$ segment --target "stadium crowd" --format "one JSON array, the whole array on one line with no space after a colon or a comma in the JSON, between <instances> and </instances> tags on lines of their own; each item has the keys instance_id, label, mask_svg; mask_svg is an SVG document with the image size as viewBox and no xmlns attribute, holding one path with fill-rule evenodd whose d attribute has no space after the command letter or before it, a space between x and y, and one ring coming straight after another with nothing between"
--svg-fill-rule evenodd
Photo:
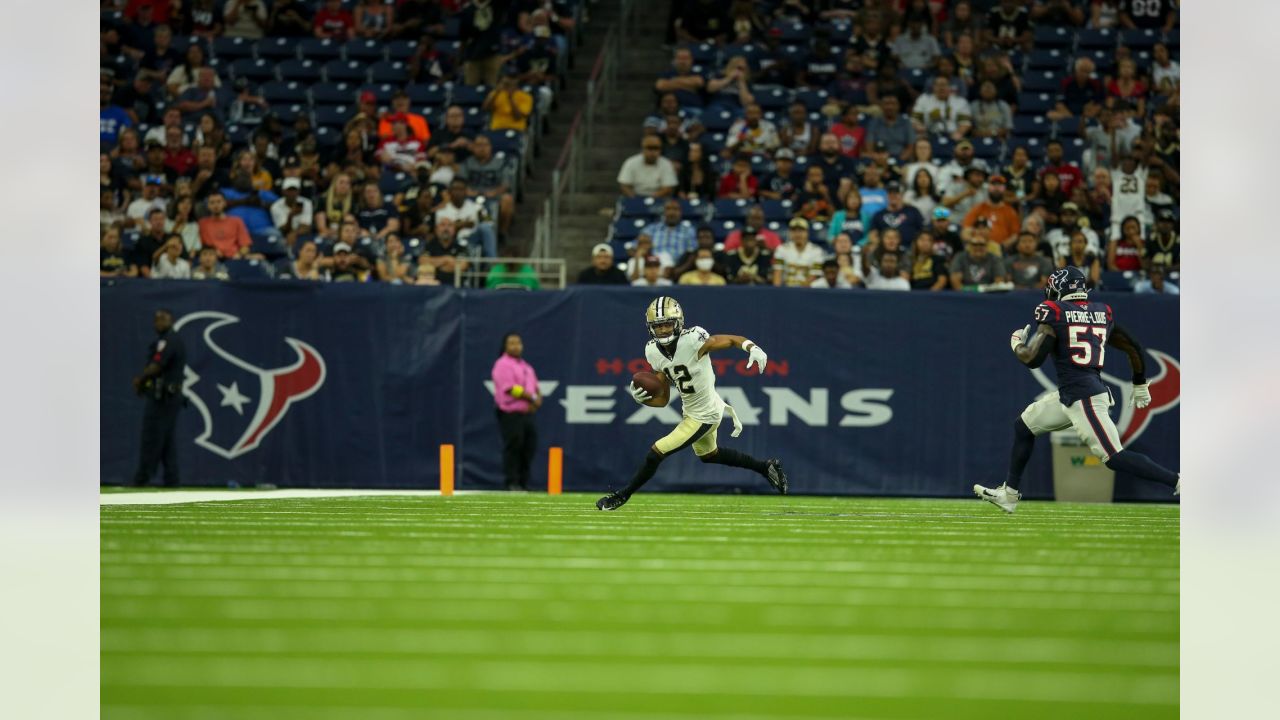
<instances>
[{"instance_id":1,"label":"stadium crowd","mask_svg":"<svg viewBox=\"0 0 1280 720\"><path fill-rule=\"evenodd\" d=\"M530 149L555 98L582 6L574 0L103 0L100 47L100 272L103 277L210 279L267 278L445 284L473 258L524 255L508 238ZM499 265L489 273L488 284L536 284L530 268Z\"/></svg>"},{"instance_id":2,"label":"stadium crowd","mask_svg":"<svg viewBox=\"0 0 1280 720\"><path fill-rule=\"evenodd\" d=\"M621 195L610 237L596 247L579 283L666 285L770 284L780 286L914 290L1040 288L1055 267L1078 265L1096 286L1119 290L1178 293L1179 85L1177 8L1173 0L689 0L673 4L669 41L674 48L670 67L655 80L653 112L643 120L639 152L622 163L617 179Z\"/></svg>"}]
</instances>

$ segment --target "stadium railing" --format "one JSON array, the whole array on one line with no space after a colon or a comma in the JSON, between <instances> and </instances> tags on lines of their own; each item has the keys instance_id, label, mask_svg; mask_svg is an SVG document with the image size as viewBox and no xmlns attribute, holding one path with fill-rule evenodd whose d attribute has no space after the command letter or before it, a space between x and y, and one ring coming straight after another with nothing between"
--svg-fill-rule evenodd
<instances>
[{"instance_id":1,"label":"stadium railing","mask_svg":"<svg viewBox=\"0 0 1280 720\"><path fill-rule=\"evenodd\" d=\"M531 265L534 271L533 276L538 282L541 289L564 289L567 283L566 266L563 258L514 257L510 258L468 258L468 269L454 275L454 287L484 287L490 271L498 265L518 266ZM514 281L497 285L494 289L508 289L531 290L526 286Z\"/></svg>"}]
</instances>

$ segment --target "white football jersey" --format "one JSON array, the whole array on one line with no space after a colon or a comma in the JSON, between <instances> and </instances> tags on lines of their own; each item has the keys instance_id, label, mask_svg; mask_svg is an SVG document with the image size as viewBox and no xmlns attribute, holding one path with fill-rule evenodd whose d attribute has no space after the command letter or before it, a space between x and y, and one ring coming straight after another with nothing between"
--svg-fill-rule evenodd
<instances>
[{"instance_id":1,"label":"white football jersey","mask_svg":"<svg viewBox=\"0 0 1280 720\"><path fill-rule=\"evenodd\" d=\"M655 340L650 340L645 348L646 359L655 371L666 376L679 392L684 416L702 423L718 424L721 420L725 404L715 389L715 373L709 354L698 358L698 351L709 337L709 333L701 327L695 327L684 330L675 342L675 351L670 358L661 350Z\"/></svg>"},{"instance_id":2,"label":"white football jersey","mask_svg":"<svg viewBox=\"0 0 1280 720\"><path fill-rule=\"evenodd\" d=\"M1112 239L1120 237L1120 226L1125 217L1135 216L1140 222L1144 221L1146 208L1145 185L1148 172L1146 167L1138 166L1133 174L1126 174L1118 168L1112 170L1111 226Z\"/></svg>"}]
</instances>

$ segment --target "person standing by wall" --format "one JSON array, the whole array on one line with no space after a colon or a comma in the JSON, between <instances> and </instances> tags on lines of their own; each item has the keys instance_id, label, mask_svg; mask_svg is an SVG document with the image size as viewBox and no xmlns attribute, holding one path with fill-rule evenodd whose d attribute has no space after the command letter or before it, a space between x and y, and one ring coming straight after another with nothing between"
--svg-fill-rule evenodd
<instances>
[{"instance_id":1,"label":"person standing by wall","mask_svg":"<svg viewBox=\"0 0 1280 720\"><path fill-rule=\"evenodd\" d=\"M540 407L542 400L535 371L522 357L523 345L521 337L515 333L508 333L503 339L499 356L492 368L497 417L503 444L503 469L507 490L527 490L531 466L537 443L536 428L533 415Z\"/></svg>"},{"instance_id":2,"label":"person standing by wall","mask_svg":"<svg viewBox=\"0 0 1280 720\"><path fill-rule=\"evenodd\" d=\"M176 487L180 484L175 433L178 411L183 404L182 391L185 368L185 351L182 340L173 330L173 315L168 309L158 309L155 314L153 324L158 337L148 348L148 361L141 374L133 379L133 388L146 402L143 419L139 465L134 477L133 486L147 486L159 464L163 462L165 487Z\"/></svg>"}]
</instances>

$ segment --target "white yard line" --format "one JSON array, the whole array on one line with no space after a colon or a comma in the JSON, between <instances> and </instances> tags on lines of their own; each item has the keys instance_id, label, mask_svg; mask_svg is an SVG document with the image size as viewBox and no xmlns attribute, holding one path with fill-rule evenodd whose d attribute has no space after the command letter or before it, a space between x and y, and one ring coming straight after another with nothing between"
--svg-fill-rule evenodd
<instances>
[{"instance_id":1,"label":"white yard line","mask_svg":"<svg viewBox=\"0 0 1280 720\"><path fill-rule=\"evenodd\" d=\"M258 490L169 491L106 493L100 493L100 505L160 505L220 501L280 499L307 499L335 497L386 496L440 496L439 490L389 490L367 489L292 489ZM488 491L455 491L456 495L467 495L480 494Z\"/></svg>"}]
</instances>

